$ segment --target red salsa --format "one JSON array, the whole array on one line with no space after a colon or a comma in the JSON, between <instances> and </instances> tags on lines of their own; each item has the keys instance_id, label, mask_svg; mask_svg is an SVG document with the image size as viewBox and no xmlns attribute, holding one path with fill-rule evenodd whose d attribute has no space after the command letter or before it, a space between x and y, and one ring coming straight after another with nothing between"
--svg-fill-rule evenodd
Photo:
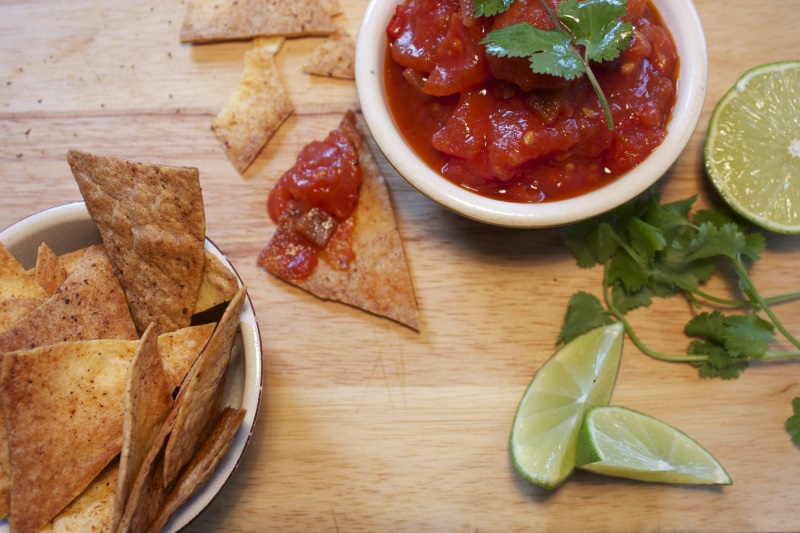
<instances>
[{"instance_id":1,"label":"red salsa","mask_svg":"<svg viewBox=\"0 0 800 533\"><path fill-rule=\"evenodd\" d=\"M268 215L279 225L270 242L259 257L258 263L288 280L302 280L312 274L321 258L337 270L347 270L354 257L351 245L354 223L352 216L358 200L359 187L362 179L355 137L355 125L345 120L338 129L331 131L325 140L313 142L305 146L297 156L296 164L279 179L270 191L267 202Z\"/></svg>"},{"instance_id":2,"label":"red salsa","mask_svg":"<svg viewBox=\"0 0 800 533\"><path fill-rule=\"evenodd\" d=\"M491 31L524 21L543 30L554 29L552 20L540 0L515 0L507 11L493 17L473 17L472 0L406 0L397 7L386 31L390 41L386 53L385 83L388 102L397 125L407 141L427 164L455 183L483 195L514 202L543 202L573 197L603 186L640 163L664 140L669 117L675 102L678 64L674 42L654 8L645 0L627 0L625 19L635 28L629 45L616 60L591 66L611 106L615 129L609 129L599 100L586 76L570 82L550 75L533 73L526 58L500 58L486 53L480 41ZM554 10L560 0L547 0Z\"/></svg>"}]
</instances>

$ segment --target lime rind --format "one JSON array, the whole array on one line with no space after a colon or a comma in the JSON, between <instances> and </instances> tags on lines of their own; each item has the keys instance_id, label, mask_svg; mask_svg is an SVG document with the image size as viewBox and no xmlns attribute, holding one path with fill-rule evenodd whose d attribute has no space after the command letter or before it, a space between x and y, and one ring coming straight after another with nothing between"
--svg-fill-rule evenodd
<instances>
[{"instance_id":1,"label":"lime rind","mask_svg":"<svg viewBox=\"0 0 800 533\"><path fill-rule=\"evenodd\" d=\"M732 480L720 462L700 444L683 432L653 417L628 408L613 406L598 406L588 411L580 432L576 456L576 467L604 475L657 483L704 485L731 485Z\"/></svg>"},{"instance_id":2,"label":"lime rind","mask_svg":"<svg viewBox=\"0 0 800 533\"><path fill-rule=\"evenodd\" d=\"M793 60L762 65L747 71L721 99L712 113L704 149L705 166L710 179L724 200L737 212L757 225L776 232L789 234L800 233L800 122L797 118L800 114L800 61Z\"/></svg>"},{"instance_id":3,"label":"lime rind","mask_svg":"<svg viewBox=\"0 0 800 533\"><path fill-rule=\"evenodd\" d=\"M618 372L624 335L624 327L616 323L589 332L566 344L545 362L531 381L517 408L510 438L511 457L516 470L529 481L549 489L558 488L574 470L578 435L586 412L590 407L609 403Z\"/></svg>"}]
</instances>

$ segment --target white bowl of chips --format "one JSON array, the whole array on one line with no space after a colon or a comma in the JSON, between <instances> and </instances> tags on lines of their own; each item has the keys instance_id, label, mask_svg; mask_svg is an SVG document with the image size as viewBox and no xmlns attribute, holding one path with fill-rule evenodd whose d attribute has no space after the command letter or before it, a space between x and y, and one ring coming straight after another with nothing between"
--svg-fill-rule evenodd
<instances>
[{"instance_id":1,"label":"white bowl of chips","mask_svg":"<svg viewBox=\"0 0 800 533\"><path fill-rule=\"evenodd\" d=\"M231 354L222 396L222 406L245 409L244 416L230 442L230 446L219 461L207 481L186 501L173 514L163 531L176 531L185 527L204 511L228 482L240 463L248 445L259 410L262 390L262 374L261 343L258 323L249 297L245 296L238 323L238 330ZM22 220L0 232L0 241L25 269L33 269L37 263L37 252L43 242L58 256L102 242L96 226L83 202L76 202L45 210ZM205 239L205 251L211 254L233 273L241 286L241 279L220 250L210 240ZM0 531L8 529L8 521L0 522Z\"/></svg>"}]
</instances>

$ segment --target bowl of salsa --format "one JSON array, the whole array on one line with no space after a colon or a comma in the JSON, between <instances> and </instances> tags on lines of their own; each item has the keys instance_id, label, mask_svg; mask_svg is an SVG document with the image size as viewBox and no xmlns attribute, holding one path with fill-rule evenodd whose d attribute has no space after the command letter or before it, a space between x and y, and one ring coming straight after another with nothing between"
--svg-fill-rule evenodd
<instances>
[{"instance_id":1,"label":"bowl of salsa","mask_svg":"<svg viewBox=\"0 0 800 533\"><path fill-rule=\"evenodd\" d=\"M360 26L356 48L356 82L363 115L376 143L392 166L416 189L448 209L475 220L506 227L546 227L564 225L603 213L642 193L668 171L688 143L701 114L707 86L707 54L702 27L691 0L589 0L585 2L550 0L514 0L510 2L475 0L370 0Z\"/></svg>"}]
</instances>

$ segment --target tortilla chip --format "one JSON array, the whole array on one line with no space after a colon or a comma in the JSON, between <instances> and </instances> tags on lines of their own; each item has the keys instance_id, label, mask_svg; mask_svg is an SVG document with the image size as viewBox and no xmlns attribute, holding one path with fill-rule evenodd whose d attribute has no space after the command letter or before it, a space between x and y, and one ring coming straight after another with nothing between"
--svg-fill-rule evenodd
<instances>
[{"instance_id":1,"label":"tortilla chip","mask_svg":"<svg viewBox=\"0 0 800 533\"><path fill-rule=\"evenodd\" d=\"M67 159L88 209L100 232L105 248L119 278L138 330L143 331L154 322L159 333L166 333L189 325L200 285L204 263L205 219L202 194L197 168L152 165L69 150Z\"/></svg>"},{"instance_id":2,"label":"tortilla chip","mask_svg":"<svg viewBox=\"0 0 800 533\"><path fill-rule=\"evenodd\" d=\"M112 532L112 510L119 468L119 459L114 459L91 483L82 493L54 518L48 531L55 533L94 532Z\"/></svg>"},{"instance_id":3,"label":"tortilla chip","mask_svg":"<svg viewBox=\"0 0 800 533\"><path fill-rule=\"evenodd\" d=\"M265 48L256 48L245 53L245 65L241 81L212 122L211 127L217 139L224 149L228 158L240 173L244 172L293 110L293 105L281 80L272 54Z\"/></svg>"},{"instance_id":4,"label":"tortilla chip","mask_svg":"<svg viewBox=\"0 0 800 533\"><path fill-rule=\"evenodd\" d=\"M274 36L270 37L257 37L253 39L253 48L263 49L274 55L278 53L285 40L285 37L279 36Z\"/></svg>"},{"instance_id":5,"label":"tortilla chip","mask_svg":"<svg viewBox=\"0 0 800 533\"><path fill-rule=\"evenodd\" d=\"M13 325L22 319L43 303L47 301L47 298L13 298L6 300L0 300L0 332L7 330Z\"/></svg>"},{"instance_id":6,"label":"tortilla chip","mask_svg":"<svg viewBox=\"0 0 800 533\"><path fill-rule=\"evenodd\" d=\"M124 295L110 262L102 248L93 246L87 252L76 270L49 299L6 330L0 333L0 354L14 350L27 349L63 341L86 340L104 338L133 340L138 338Z\"/></svg>"},{"instance_id":7,"label":"tortilla chip","mask_svg":"<svg viewBox=\"0 0 800 533\"><path fill-rule=\"evenodd\" d=\"M321 7L328 12L333 16L337 15L342 13L342 9L340 4L338 0L319 0Z\"/></svg>"},{"instance_id":8,"label":"tortilla chip","mask_svg":"<svg viewBox=\"0 0 800 533\"><path fill-rule=\"evenodd\" d=\"M215 322L181 329L176 331L158 336L158 350L161 355L163 365L171 391L179 386L207 343L216 325Z\"/></svg>"},{"instance_id":9,"label":"tortilla chip","mask_svg":"<svg viewBox=\"0 0 800 533\"><path fill-rule=\"evenodd\" d=\"M173 404L171 393L173 389L169 385L159 351L159 344L154 327L152 324L146 331L139 343L138 349L129 367L125 390L125 401L120 465L114 500L112 524L117 525L121 518L135 480Z\"/></svg>"},{"instance_id":10,"label":"tortilla chip","mask_svg":"<svg viewBox=\"0 0 800 533\"><path fill-rule=\"evenodd\" d=\"M175 403L176 418L175 425L165 447L164 460L164 483L165 487L175 479L181 469L191 458L203 442L204 433L217 414L215 407L220 400L226 374L240 321L240 316L246 297L246 288L242 287L229 304L206 346L185 378Z\"/></svg>"},{"instance_id":11,"label":"tortilla chip","mask_svg":"<svg viewBox=\"0 0 800 533\"><path fill-rule=\"evenodd\" d=\"M55 253L43 242L38 249L36 268L35 269L37 282L44 290L47 296L51 296L61 285L68 277L67 271L61 263Z\"/></svg>"},{"instance_id":12,"label":"tortilla chip","mask_svg":"<svg viewBox=\"0 0 800 533\"><path fill-rule=\"evenodd\" d=\"M48 296L43 288L29 275L25 269L19 262L1 242L0 245L0 299L21 298L40 298Z\"/></svg>"},{"instance_id":13,"label":"tortilla chip","mask_svg":"<svg viewBox=\"0 0 800 533\"><path fill-rule=\"evenodd\" d=\"M156 532L161 531L178 509L207 482L222 459L227 454L246 413L246 409L234 409L227 406L221 413L216 425L210 436L197 453L190 461L166 497L156 517L150 525L148 531Z\"/></svg>"},{"instance_id":14,"label":"tortilla chip","mask_svg":"<svg viewBox=\"0 0 800 533\"><path fill-rule=\"evenodd\" d=\"M137 343L117 340L99 340L61 343L25 351L6 353L3 358L2 397L7 425L11 471L11 505L9 521L13 531L36 531L48 522L85 489L119 452L121 444L125 379Z\"/></svg>"},{"instance_id":15,"label":"tortilla chip","mask_svg":"<svg viewBox=\"0 0 800 533\"><path fill-rule=\"evenodd\" d=\"M303 71L307 73L322 76L354 80L355 45L354 38L345 32L338 31L323 42L320 46L316 48L312 55L303 67Z\"/></svg>"},{"instance_id":16,"label":"tortilla chip","mask_svg":"<svg viewBox=\"0 0 800 533\"><path fill-rule=\"evenodd\" d=\"M354 224L352 247L355 257L347 270L337 269L321 259L311 275L301 280L289 279L285 280L321 298L343 302L375 314L393 319L414 329L419 330L418 309L411 279L388 190L383 177L355 120L355 115L349 111L340 125L354 141L358 149L362 179L357 206L352 216L341 224ZM277 261L269 251L271 244L279 240L281 231L292 231L283 226L279 226L272 240L259 259L259 263L274 274L280 276Z\"/></svg>"},{"instance_id":17,"label":"tortilla chip","mask_svg":"<svg viewBox=\"0 0 800 533\"><path fill-rule=\"evenodd\" d=\"M71 252L69 252L58 256L59 262L63 267L69 276L74 270L87 250L89 248L84 248Z\"/></svg>"},{"instance_id":18,"label":"tortilla chip","mask_svg":"<svg viewBox=\"0 0 800 533\"><path fill-rule=\"evenodd\" d=\"M315 35L327 35L336 30L332 17L319 0L299 0L295 2L288 2L277 0L189 0L185 17L180 33L180 41L197 43L251 38L258 36L282 36L291 37ZM336 9L330 3L326 2L327 9Z\"/></svg>"},{"instance_id":19,"label":"tortilla chip","mask_svg":"<svg viewBox=\"0 0 800 533\"><path fill-rule=\"evenodd\" d=\"M205 255L205 266L197 300L194 309L193 314L198 314L224 302L229 302L237 292L239 287L239 281L235 274L221 261L213 254L206 250Z\"/></svg>"},{"instance_id":20,"label":"tortilla chip","mask_svg":"<svg viewBox=\"0 0 800 533\"><path fill-rule=\"evenodd\" d=\"M163 471L165 443L174 427L176 416L176 410L173 406L145 460L136 478L128 501L126 505L122 516L116 528L115 533L136 533L144 531L156 516L166 496L168 488L164 483Z\"/></svg>"}]
</instances>

